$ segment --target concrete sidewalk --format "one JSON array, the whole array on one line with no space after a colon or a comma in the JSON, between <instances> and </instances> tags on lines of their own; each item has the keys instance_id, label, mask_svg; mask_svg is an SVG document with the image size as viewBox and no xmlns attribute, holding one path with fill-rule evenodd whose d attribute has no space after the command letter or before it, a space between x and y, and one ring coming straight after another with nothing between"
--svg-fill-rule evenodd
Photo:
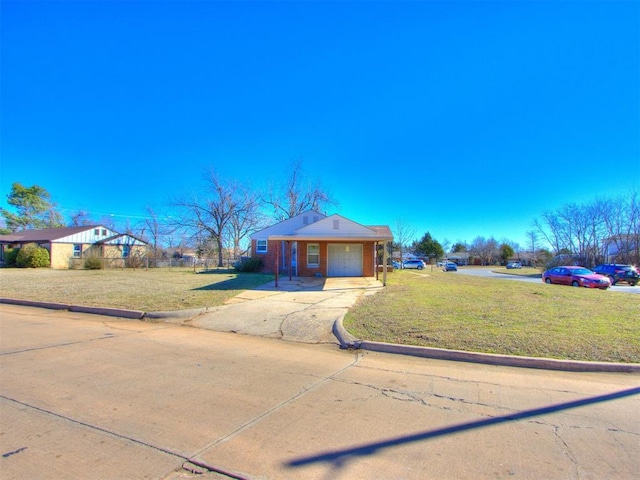
<instances>
[{"instance_id":1,"label":"concrete sidewalk","mask_svg":"<svg viewBox=\"0 0 640 480\"><path fill-rule=\"evenodd\" d=\"M374 278L353 277L325 278L286 277L278 279L278 286L274 281L252 290L247 290L227 301L225 305L206 309L177 312L157 312L145 314L146 319L180 324L204 329L266 337L305 343L326 343L341 344L333 333L334 323L340 322L349 309L363 296L375 294L383 288L382 283Z\"/></svg>"}]
</instances>

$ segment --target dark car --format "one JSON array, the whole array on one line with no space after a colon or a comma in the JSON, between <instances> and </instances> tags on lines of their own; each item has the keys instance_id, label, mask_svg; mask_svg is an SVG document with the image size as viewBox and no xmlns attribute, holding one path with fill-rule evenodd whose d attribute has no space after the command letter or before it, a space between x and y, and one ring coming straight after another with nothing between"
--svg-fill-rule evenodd
<instances>
[{"instance_id":1,"label":"dark car","mask_svg":"<svg viewBox=\"0 0 640 480\"><path fill-rule=\"evenodd\" d=\"M611 283L607 277L596 273L586 268L578 266L558 266L544 272L541 279L548 284L555 284L570 285L576 287L597 288L605 290L610 287Z\"/></svg>"},{"instance_id":2,"label":"dark car","mask_svg":"<svg viewBox=\"0 0 640 480\"><path fill-rule=\"evenodd\" d=\"M621 281L627 282L630 286L634 286L639 283L640 275L635 267L631 265L617 264L603 264L595 267L593 271L599 274L607 276L613 285Z\"/></svg>"}]
</instances>

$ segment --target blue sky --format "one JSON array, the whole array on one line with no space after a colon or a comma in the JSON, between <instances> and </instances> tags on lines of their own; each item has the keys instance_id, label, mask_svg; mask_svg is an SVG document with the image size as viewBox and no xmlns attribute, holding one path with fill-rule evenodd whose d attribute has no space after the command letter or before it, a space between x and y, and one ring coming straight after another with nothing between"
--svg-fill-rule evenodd
<instances>
[{"instance_id":1,"label":"blue sky","mask_svg":"<svg viewBox=\"0 0 640 480\"><path fill-rule=\"evenodd\" d=\"M222 177L245 180L256 188L284 181L293 162L301 158L307 176L319 179L340 205L333 211L361 223L395 225L398 219L412 226L420 237L427 230L438 240L471 242L477 235L522 242L533 220L549 209L622 194L640 186L640 1L447 1L376 2L112 1L1 1L1 149L0 194L4 200L13 182L46 187L65 215L84 209L97 218L110 213L120 220L143 216L148 206L161 213L170 198L202 188L204 171L213 166Z\"/></svg>"}]
</instances>

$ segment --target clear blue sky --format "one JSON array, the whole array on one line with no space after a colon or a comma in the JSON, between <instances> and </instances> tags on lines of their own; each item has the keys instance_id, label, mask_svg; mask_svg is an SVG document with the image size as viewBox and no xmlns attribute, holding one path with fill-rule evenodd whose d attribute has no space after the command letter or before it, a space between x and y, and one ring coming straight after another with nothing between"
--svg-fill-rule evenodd
<instances>
[{"instance_id":1,"label":"clear blue sky","mask_svg":"<svg viewBox=\"0 0 640 480\"><path fill-rule=\"evenodd\" d=\"M148 205L161 212L169 198L203 186L203 172L212 165L224 178L245 179L256 187L284 180L293 161L301 158L306 175L318 179L340 203L335 212L361 223L395 225L398 218L413 226L420 237L427 230L439 241L472 241L477 235L524 242L525 234L543 211L604 196L617 196L640 186L640 1L392 1L219 2L205 1L1 1L1 152L0 193L3 207L12 182L45 187L66 216L83 209L97 218L112 212L119 218L143 216Z\"/></svg>"}]
</instances>

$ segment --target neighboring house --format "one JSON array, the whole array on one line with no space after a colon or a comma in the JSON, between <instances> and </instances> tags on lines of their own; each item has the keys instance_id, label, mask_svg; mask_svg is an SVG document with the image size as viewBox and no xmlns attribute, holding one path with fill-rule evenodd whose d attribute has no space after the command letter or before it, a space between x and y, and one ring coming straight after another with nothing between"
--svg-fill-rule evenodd
<instances>
[{"instance_id":1,"label":"neighboring house","mask_svg":"<svg viewBox=\"0 0 640 480\"><path fill-rule=\"evenodd\" d=\"M67 269L80 259L89 255L94 255L107 259L125 259L133 255L141 255L145 253L147 244L143 241L127 234L120 234L101 225L91 225L93 226L68 227L33 230L26 230L7 235L0 235L0 261L4 262L4 251L8 248L17 248L29 243L35 243L49 251L52 268Z\"/></svg>"},{"instance_id":2,"label":"neighboring house","mask_svg":"<svg viewBox=\"0 0 640 480\"><path fill-rule=\"evenodd\" d=\"M602 242L602 250L604 258L604 263L634 263L640 261L640 239L638 235L618 235L606 238Z\"/></svg>"},{"instance_id":3,"label":"neighboring house","mask_svg":"<svg viewBox=\"0 0 640 480\"><path fill-rule=\"evenodd\" d=\"M259 231L251 236L252 256L263 260L265 272L289 274L293 276L320 276L337 277L358 276L371 277L376 275L376 246L385 246L382 265L386 265L387 244L394 240L389 226L365 226L336 214L327 216L315 211L307 211Z\"/></svg>"},{"instance_id":4,"label":"neighboring house","mask_svg":"<svg viewBox=\"0 0 640 480\"><path fill-rule=\"evenodd\" d=\"M469 258L470 256L468 252L457 252L455 253L450 253L446 255L445 254L446 259L450 261L455 263L460 266L465 266L469 264Z\"/></svg>"}]
</instances>

